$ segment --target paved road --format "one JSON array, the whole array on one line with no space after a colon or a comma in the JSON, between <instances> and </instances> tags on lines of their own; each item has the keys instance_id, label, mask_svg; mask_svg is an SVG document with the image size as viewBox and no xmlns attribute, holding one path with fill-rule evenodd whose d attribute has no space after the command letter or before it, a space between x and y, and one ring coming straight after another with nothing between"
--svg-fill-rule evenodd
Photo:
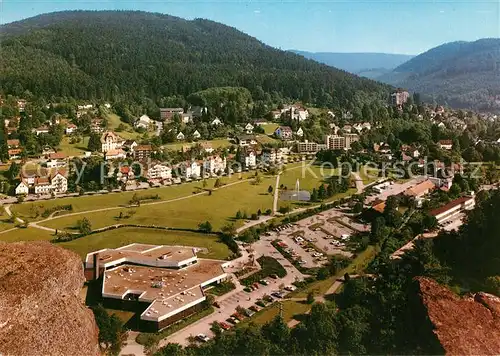
<instances>
[{"instance_id":1,"label":"paved road","mask_svg":"<svg viewBox=\"0 0 500 356\"><path fill-rule=\"evenodd\" d=\"M279 184L281 172L276 176L275 190L274 191L273 210L273 214L276 214L278 210L278 206L279 190Z\"/></svg>"},{"instance_id":2,"label":"paved road","mask_svg":"<svg viewBox=\"0 0 500 356\"><path fill-rule=\"evenodd\" d=\"M353 172L352 174L353 174L355 178L355 182L357 191L357 194L359 194L363 192L364 188L364 184L362 179L358 173Z\"/></svg>"},{"instance_id":3,"label":"paved road","mask_svg":"<svg viewBox=\"0 0 500 356\"><path fill-rule=\"evenodd\" d=\"M4 205L4 208L6 212L9 216L12 216L12 213L10 209L10 205L6 205L5 207ZM18 221L20 223L24 223L24 220L23 220L18 217L17 216L16 221Z\"/></svg>"},{"instance_id":4,"label":"paved road","mask_svg":"<svg viewBox=\"0 0 500 356\"><path fill-rule=\"evenodd\" d=\"M258 225L274 218L274 216L260 216L258 220L250 220L246 222L245 223L244 225L239 228L236 229L236 232L239 233L253 226Z\"/></svg>"},{"instance_id":5,"label":"paved road","mask_svg":"<svg viewBox=\"0 0 500 356\"><path fill-rule=\"evenodd\" d=\"M235 310L238 305L247 308L255 304L255 301L265 295L278 290L281 284L287 285L291 284L298 279L303 279L305 276L294 267L284 258L277 259L287 270L287 274L284 278L276 280L269 278L270 285L266 286L260 286L260 288L250 293L244 292L242 286L236 281L237 288L233 291L216 299L222 307L212 314L202 319L171 335L160 342L160 347L164 346L169 343L178 343L182 345L188 345L188 337L197 335L201 333L211 336L214 334L210 331L211 324L215 321L225 321ZM277 250L266 240L261 240L252 245L252 248L256 257L263 255L272 256L276 256L276 252L281 256Z\"/></svg>"}]
</instances>

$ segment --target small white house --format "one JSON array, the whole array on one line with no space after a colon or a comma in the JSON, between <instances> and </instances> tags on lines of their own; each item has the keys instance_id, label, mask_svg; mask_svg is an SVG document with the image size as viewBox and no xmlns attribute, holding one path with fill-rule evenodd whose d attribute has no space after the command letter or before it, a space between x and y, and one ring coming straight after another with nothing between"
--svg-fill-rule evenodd
<instances>
[{"instance_id":1,"label":"small white house","mask_svg":"<svg viewBox=\"0 0 500 356\"><path fill-rule=\"evenodd\" d=\"M49 132L49 128L46 126L43 126L39 127L35 129L34 130L37 136L41 134L48 134Z\"/></svg>"},{"instance_id":2,"label":"small white house","mask_svg":"<svg viewBox=\"0 0 500 356\"><path fill-rule=\"evenodd\" d=\"M201 135L197 129L193 134L193 138L197 139L201 138Z\"/></svg>"},{"instance_id":3,"label":"small white house","mask_svg":"<svg viewBox=\"0 0 500 356\"><path fill-rule=\"evenodd\" d=\"M160 180L167 179L171 179L172 177L172 170L169 166L162 164L158 163L149 168L147 174L147 178L151 180L162 179Z\"/></svg>"},{"instance_id":4,"label":"small white house","mask_svg":"<svg viewBox=\"0 0 500 356\"><path fill-rule=\"evenodd\" d=\"M184 176L187 179L196 179L201 177L201 167L197 162L193 161L194 162L187 162L185 167Z\"/></svg>"},{"instance_id":5,"label":"small white house","mask_svg":"<svg viewBox=\"0 0 500 356\"><path fill-rule=\"evenodd\" d=\"M250 150L246 152L245 157L245 166L251 168L257 167L256 166L256 155L254 151L252 150Z\"/></svg>"},{"instance_id":6,"label":"small white house","mask_svg":"<svg viewBox=\"0 0 500 356\"><path fill-rule=\"evenodd\" d=\"M74 124L70 123L70 125L69 123L65 130L66 135L69 135L75 132L79 128Z\"/></svg>"},{"instance_id":7,"label":"small white house","mask_svg":"<svg viewBox=\"0 0 500 356\"><path fill-rule=\"evenodd\" d=\"M147 130L151 124L152 120L147 115L143 115L134 123L134 127L137 128L142 128Z\"/></svg>"},{"instance_id":8,"label":"small white house","mask_svg":"<svg viewBox=\"0 0 500 356\"><path fill-rule=\"evenodd\" d=\"M223 124L221 120L220 119L216 117L211 123L212 126L216 126L221 125Z\"/></svg>"},{"instance_id":9,"label":"small white house","mask_svg":"<svg viewBox=\"0 0 500 356\"><path fill-rule=\"evenodd\" d=\"M303 137L304 132L303 131L301 127L300 126L296 133L297 136L299 137Z\"/></svg>"},{"instance_id":10,"label":"small white house","mask_svg":"<svg viewBox=\"0 0 500 356\"><path fill-rule=\"evenodd\" d=\"M28 184L23 181L21 181L17 187L15 189L15 194L18 195L27 195L29 192L29 188Z\"/></svg>"},{"instance_id":11,"label":"small white house","mask_svg":"<svg viewBox=\"0 0 500 356\"><path fill-rule=\"evenodd\" d=\"M185 135L181 132L179 132L176 137L177 140L183 140L185 139Z\"/></svg>"},{"instance_id":12,"label":"small white house","mask_svg":"<svg viewBox=\"0 0 500 356\"><path fill-rule=\"evenodd\" d=\"M254 126L250 123L249 123L245 126L245 130L247 134L252 134L253 132Z\"/></svg>"}]
</instances>

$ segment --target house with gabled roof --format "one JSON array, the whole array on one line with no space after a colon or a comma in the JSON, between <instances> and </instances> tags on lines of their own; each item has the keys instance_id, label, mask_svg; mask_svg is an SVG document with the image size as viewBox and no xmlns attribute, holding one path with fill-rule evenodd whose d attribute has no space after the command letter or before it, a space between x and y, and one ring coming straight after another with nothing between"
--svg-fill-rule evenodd
<instances>
[{"instance_id":1,"label":"house with gabled roof","mask_svg":"<svg viewBox=\"0 0 500 356\"><path fill-rule=\"evenodd\" d=\"M223 123L217 116L213 121L212 119L211 125L214 126L218 126L223 124Z\"/></svg>"},{"instance_id":2,"label":"house with gabled roof","mask_svg":"<svg viewBox=\"0 0 500 356\"><path fill-rule=\"evenodd\" d=\"M101 150L104 154L105 153L109 151L113 151L118 149L122 147L125 141L112 131L107 131L102 134L100 141L101 141Z\"/></svg>"},{"instance_id":3,"label":"house with gabled roof","mask_svg":"<svg viewBox=\"0 0 500 356\"><path fill-rule=\"evenodd\" d=\"M254 129L254 127L251 123L247 123L246 127L245 125L245 130L247 134L252 134Z\"/></svg>"},{"instance_id":4,"label":"house with gabled roof","mask_svg":"<svg viewBox=\"0 0 500 356\"><path fill-rule=\"evenodd\" d=\"M288 140L292 138L293 134L293 133L292 129L288 126L280 126L274 131L275 136L283 140Z\"/></svg>"}]
</instances>

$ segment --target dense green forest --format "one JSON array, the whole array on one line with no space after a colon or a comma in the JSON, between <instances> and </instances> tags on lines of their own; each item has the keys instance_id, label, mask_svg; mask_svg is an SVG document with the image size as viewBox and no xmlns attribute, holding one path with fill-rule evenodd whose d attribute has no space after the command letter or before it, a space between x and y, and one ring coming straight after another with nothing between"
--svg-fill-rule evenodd
<instances>
[{"instance_id":1,"label":"dense green forest","mask_svg":"<svg viewBox=\"0 0 500 356\"><path fill-rule=\"evenodd\" d=\"M440 103L447 103L453 106L486 110L498 110L500 106L500 83L499 76L500 54L500 39L491 38L470 42L461 41L444 44L419 55L398 67L388 74L377 79L391 84L401 86L424 94Z\"/></svg>"},{"instance_id":2,"label":"dense green forest","mask_svg":"<svg viewBox=\"0 0 500 356\"><path fill-rule=\"evenodd\" d=\"M320 64L295 54L273 48L231 27L203 19L188 20L156 13L121 11L73 11L46 14L2 26L1 31L3 64L0 73L4 93L22 96L27 90L36 96L48 99L55 96L83 99L105 99L115 102L123 100L140 101L147 97L158 103L164 98L179 95L185 98L191 94L208 88L229 86L248 88L254 99L285 98L323 106L349 108L354 102L386 99L391 87L369 80L360 78L343 71Z\"/></svg>"}]
</instances>

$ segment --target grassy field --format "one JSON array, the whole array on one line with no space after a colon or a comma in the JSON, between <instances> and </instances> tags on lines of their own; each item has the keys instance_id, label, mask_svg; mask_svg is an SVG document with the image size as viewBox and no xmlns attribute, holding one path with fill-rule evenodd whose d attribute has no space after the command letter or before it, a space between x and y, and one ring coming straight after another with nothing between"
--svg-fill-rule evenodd
<instances>
[{"instance_id":1,"label":"grassy field","mask_svg":"<svg viewBox=\"0 0 500 356\"><path fill-rule=\"evenodd\" d=\"M317 295L324 295L337 279L347 273L351 274L360 273L364 270L370 261L374 258L376 254L376 250L374 246L369 245L366 250L361 253L353 260L349 266L342 270L335 276L330 277L324 280L316 281L312 283L306 288L302 290L292 293L293 297L300 298L305 298L309 292L313 291Z\"/></svg>"},{"instance_id":2,"label":"grassy field","mask_svg":"<svg viewBox=\"0 0 500 356\"><path fill-rule=\"evenodd\" d=\"M168 200L186 196L198 192L202 189L202 182L192 182L178 185L164 187L135 192L127 192L113 193L98 195L73 197L37 202L28 202L12 205L11 210L17 213L19 217L23 218L34 219L36 215L35 211L37 208L40 213L44 210L60 205L72 204L73 212L87 211L102 208L123 206L127 205L134 194L143 195L158 194L161 200ZM223 183L229 183L239 180L240 176L245 177L250 174L244 173L241 175L236 174L230 177L221 178ZM211 179L207 181L207 188L212 188L216 179ZM43 219L39 216L36 220Z\"/></svg>"},{"instance_id":3,"label":"grassy field","mask_svg":"<svg viewBox=\"0 0 500 356\"><path fill-rule=\"evenodd\" d=\"M279 126L279 124L275 123L267 123L269 124L264 124L260 125L264 130L266 135L272 135Z\"/></svg>"},{"instance_id":4,"label":"grassy field","mask_svg":"<svg viewBox=\"0 0 500 356\"><path fill-rule=\"evenodd\" d=\"M365 168L363 165L359 170L359 174L365 185L369 184L379 179L378 175L379 171L377 168Z\"/></svg>"},{"instance_id":5,"label":"grassy field","mask_svg":"<svg viewBox=\"0 0 500 356\"><path fill-rule=\"evenodd\" d=\"M173 151L177 151L181 150L184 146L188 146L191 147L197 144L206 143L210 143L213 149L214 148L215 149L223 147L228 147L232 145L232 143L228 140L224 138L219 138L221 139L216 139L208 141L188 142L182 142L167 144L163 146L165 148Z\"/></svg>"},{"instance_id":6,"label":"grassy field","mask_svg":"<svg viewBox=\"0 0 500 356\"><path fill-rule=\"evenodd\" d=\"M280 185L282 184L289 189L295 189L296 182L299 180L299 185L301 190L305 190L312 191L313 188L317 188L326 178L338 173L339 170L327 168L322 169L320 166L312 165L305 161L293 165L293 167L301 167L296 169L288 169L280 176Z\"/></svg>"},{"instance_id":7,"label":"grassy field","mask_svg":"<svg viewBox=\"0 0 500 356\"><path fill-rule=\"evenodd\" d=\"M50 240L54 238L53 234L49 231L39 229L32 227L26 228L19 228L15 230L11 231L7 233L0 234L0 241L7 242L29 241L46 240Z\"/></svg>"},{"instance_id":8,"label":"grassy field","mask_svg":"<svg viewBox=\"0 0 500 356\"><path fill-rule=\"evenodd\" d=\"M170 231L150 229L146 228L121 228L90 235L72 241L56 244L62 247L69 249L77 253L83 258L90 252L105 248L114 248L119 247L133 243L140 243L160 245L178 245L205 248L209 251L205 253L199 252L198 256L204 258L219 259L223 260L230 256L231 252L225 244L218 241L218 237L215 235L200 234L192 232Z\"/></svg>"},{"instance_id":9,"label":"grassy field","mask_svg":"<svg viewBox=\"0 0 500 356\"><path fill-rule=\"evenodd\" d=\"M298 301L291 301L290 300L282 302L283 312L283 317L285 322L288 322L293 319L295 315L305 314L311 307L311 305L304 302ZM279 314L280 310L279 304L276 303L271 306L258 312L251 318L245 321L240 325L246 325L250 322L260 325L266 324L271 321Z\"/></svg>"},{"instance_id":10,"label":"grassy field","mask_svg":"<svg viewBox=\"0 0 500 356\"><path fill-rule=\"evenodd\" d=\"M256 138L257 141L262 144L271 143L271 144L280 142L280 141L273 138L269 136L260 134Z\"/></svg>"},{"instance_id":11,"label":"grassy field","mask_svg":"<svg viewBox=\"0 0 500 356\"><path fill-rule=\"evenodd\" d=\"M87 151L88 142L90 137L86 136L88 137L83 137L82 141L72 144L70 142L70 138L68 137L64 137L58 147L58 150L62 152L68 156L78 156L83 155L85 151Z\"/></svg>"},{"instance_id":12,"label":"grassy field","mask_svg":"<svg viewBox=\"0 0 500 356\"><path fill-rule=\"evenodd\" d=\"M115 131L117 127L121 124L125 125L125 130L118 132L116 132L119 136L125 139L136 139L142 135L136 132L135 132L131 125L128 124L122 121L121 120L119 116L113 113L108 113L107 112L106 117L108 121L108 129L111 130Z\"/></svg>"},{"instance_id":13,"label":"grassy field","mask_svg":"<svg viewBox=\"0 0 500 356\"><path fill-rule=\"evenodd\" d=\"M250 214L272 208L273 197L267 193L268 186L275 183L275 177L262 178L261 184L255 185L248 181L222 189L213 192L212 196L205 195L163 204L145 205L133 209L136 213L128 219L117 220L120 211L127 212L127 208L101 212L89 213L82 215L62 217L41 223L45 226L61 229L72 229L76 224L77 220L87 217L91 222L93 229L120 223L154 224L160 226L166 226L182 228L197 228L198 224L205 221L210 221L215 231L231 221L238 210L243 210ZM241 224L242 220L237 222Z\"/></svg>"}]
</instances>

